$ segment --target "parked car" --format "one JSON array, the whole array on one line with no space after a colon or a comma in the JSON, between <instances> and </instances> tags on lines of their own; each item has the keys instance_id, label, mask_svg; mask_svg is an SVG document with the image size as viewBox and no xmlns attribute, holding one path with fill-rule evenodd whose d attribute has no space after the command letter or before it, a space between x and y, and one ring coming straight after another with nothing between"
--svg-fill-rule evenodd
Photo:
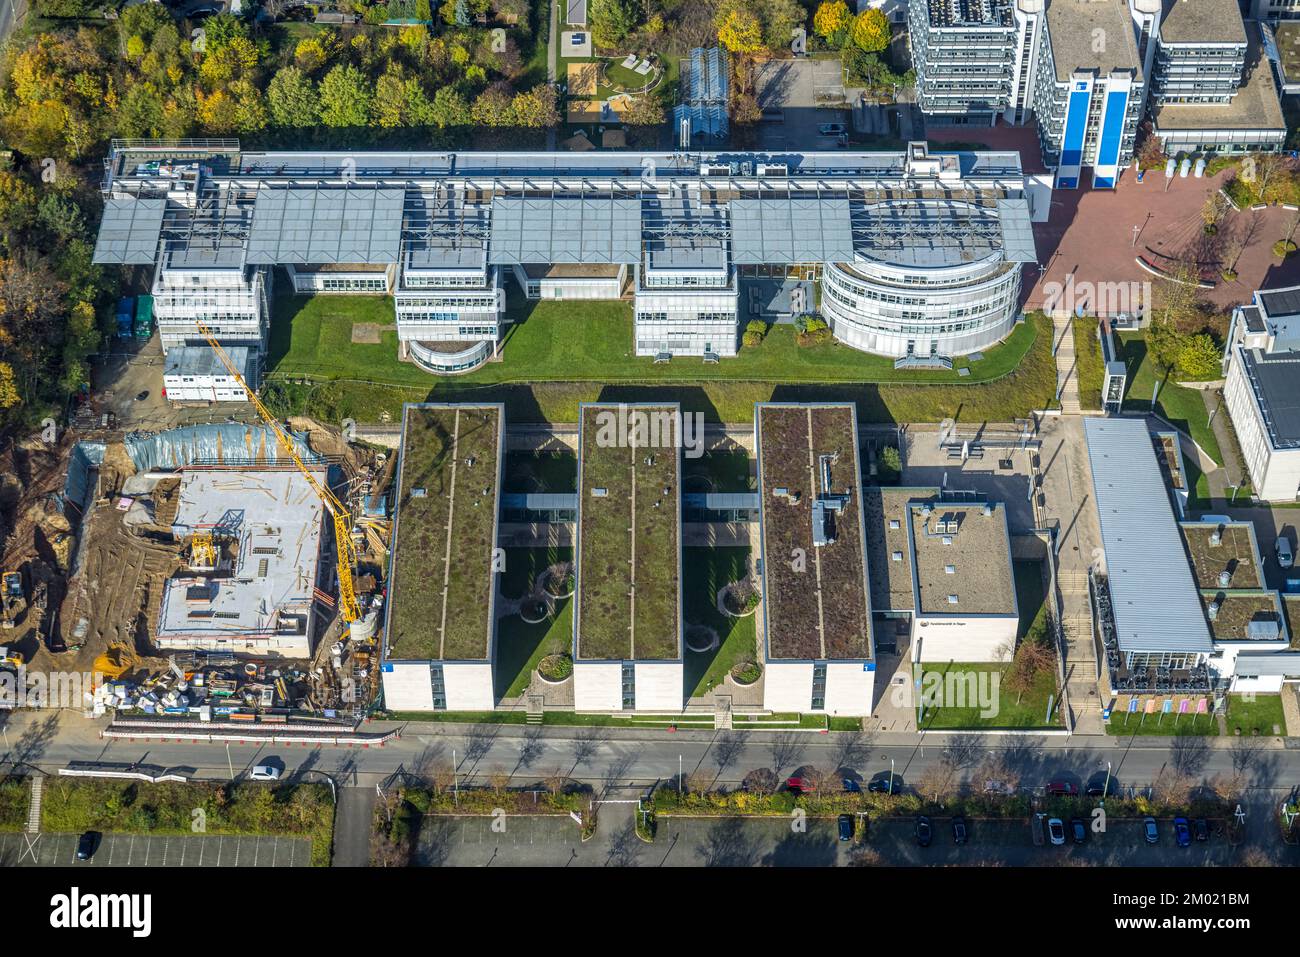
<instances>
[{"instance_id":1,"label":"parked car","mask_svg":"<svg viewBox=\"0 0 1300 957\"><path fill-rule=\"evenodd\" d=\"M844 791L850 793L860 793L861 789L860 783L854 779L846 777L842 779L842 783Z\"/></svg>"},{"instance_id":2,"label":"parked car","mask_svg":"<svg viewBox=\"0 0 1300 957\"><path fill-rule=\"evenodd\" d=\"M968 833L967 824L963 816L955 816L952 820L952 828L953 840L955 845L965 845L968 841Z\"/></svg>"},{"instance_id":3,"label":"parked car","mask_svg":"<svg viewBox=\"0 0 1300 957\"><path fill-rule=\"evenodd\" d=\"M1088 830L1086 824L1081 818L1076 817L1071 819L1070 824L1072 839L1075 844L1080 845L1086 843Z\"/></svg>"},{"instance_id":4,"label":"parked car","mask_svg":"<svg viewBox=\"0 0 1300 957\"><path fill-rule=\"evenodd\" d=\"M787 788L792 791L800 793L815 790L815 783L809 779L797 776L792 776L786 781Z\"/></svg>"},{"instance_id":5,"label":"parked car","mask_svg":"<svg viewBox=\"0 0 1300 957\"><path fill-rule=\"evenodd\" d=\"M919 816L916 821L915 828L915 836L918 846L925 848L929 847L932 841L932 828L929 818L925 816Z\"/></svg>"},{"instance_id":6,"label":"parked car","mask_svg":"<svg viewBox=\"0 0 1300 957\"><path fill-rule=\"evenodd\" d=\"M280 779L282 772L282 767L271 763L264 763L254 766L251 770L249 774L250 779L254 780L271 781L276 781Z\"/></svg>"},{"instance_id":7,"label":"parked car","mask_svg":"<svg viewBox=\"0 0 1300 957\"><path fill-rule=\"evenodd\" d=\"M1177 846L1184 848L1189 847L1191 843L1191 831L1187 818L1179 816L1174 819L1174 832Z\"/></svg>"},{"instance_id":8,"label":"parked car","mask_svg":"<svg viewBox=\"0 0 1300 957\"><path fill-rule=\"evenodd\" d=\"M76 852L76 859L80 861L86 861L91 859L98 848L101 838L101 833L94 831L87 831L81 835L78 841Z\"/></svg>"},{"instance_id":9,"label":"parked car","mask_svg":"<svg viewBox=\"0 0 1300 957\"><path fill-rule=\"evenodd\" d=\"M1275 544L1275 551L1278 563L1281 568L1288 569L1292 567L1294 563L1294 556L1289 538L1286 533L1285 529L1279 531Z\"/></svg>"},{"instance_id":10,"label":"parked car","mask_svg":"<svg viewBox=\"0 0 1300 957\"><path fill-rule=\"evenodd\" d=\"M897 777L886 776L886 777L874 779L868 782L867 789L869 793L876 793L885 794L898 793L900 781Z\"/></svg>"},{"instance_id":11,"label":"parked car","mask_svg":"<svg viewBox=\"0 0 1300 957\"><path fill-rule=\"evenodd\" d=\"M1144 837L1147 844L1154 845L1159 843L1159 837L1158 826L1156 820L1151 817L1144 818Z\"/></svg>"},{"instance_id":12,"label":"parked car","mask_svg":"<svg viewBox=\"0 0 1300 957\"><path fill-rule=\"evenodd\" d=\"M1199 842L1208 840L1209 836L1209 829L1207 821L1202 818L1194 819L1193 826L1195 840Z\"/></svg>"},{"instance_id":13,"label":"parked car","mask_svg":"<svg viewBox=\"0 0 1300 957\"><path fill-rule=\"evenodd\" d=\"M845 125L841 123L826 123L819 126L818 131L820 136L842 136L847 134L847 129Z\"/></svg>"},{"instance_id":14,"label":"parked car","mask_svg":"<svg viewBox=\"0 0 1300 957\"><path fill-rule=\"evenodd\" d=\"M1046 787L1047 794L1054 797L1069 796L1074 796L1078 794L1078 788L1071 782L1057 779L1059 780L1050 780Z\"/></svg>"},{"instance_id":15,"label":"parked car","mask_svg":"<svg viewBox=\"0 0 1300 957\"><path fill-rule=\"evenodd\" d=\"M1048 834L1050 842L1053 846L1063 846L1066 842L1066 837L1064 824L1060 818L1052 818L1047 821Z\"/></svg>"},{"instance_id":16,"label":"parked car","mask_svg":"<svg viewBox=\"0 0 1300 957\"><path fill-rule=\"evenodd\" d=\"M839 841L846 842L852 840L854 833L854 819L852 815L848 814L841 814L838 818L838 825Z\"/></svg>"}]
</instances>

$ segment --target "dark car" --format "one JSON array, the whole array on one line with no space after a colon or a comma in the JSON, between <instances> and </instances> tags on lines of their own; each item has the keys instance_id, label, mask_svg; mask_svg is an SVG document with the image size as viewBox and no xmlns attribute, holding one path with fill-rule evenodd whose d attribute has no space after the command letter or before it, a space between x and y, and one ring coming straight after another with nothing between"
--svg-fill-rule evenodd
<instances>
[{"instance_id":1,"label":"dark car","mask_svg":"<svg viewBox=\"0 0 1300 957\"><path fill-rule=\"evenodd\" d=\"M858 793L862 790L860 784L857 780L850 778L843 778L842 781L843 788L845 792L854 793Z\"/></svg>"},{"instance_id":2,"label":"dark car","mask_svg":"<svg viewBox=\"0 0 1300 957\"><path fill-rule=\"evenodd\" d=\"M887 776L888 777L874 779L868 782L867 789L869 793L889 794L898 792L898 779Z\"/></svg>"},{"instance_id":3,"label":"dark car","mask_svg":"<svg viewBox=\"0 0 1300 957\"><path fill-rule=\"evenodd\" d=\"M838 832L840 842L847 842L852 840L854 832L854 819L852 815L848 814L841 814L838 818Z\"/></svg>"},{"instance_id":4,"label":"dark car","mask_svg":"<svg viewBox=\"0 0 1300 957\"><path fill-rule=\"evenodd\" d=\"M1159 838L1158 826L1156 820L1150 816L1144 819L1144 836L1146 843L1153 845L1158 844Z\"/></svg>"},{"instance_id":5,"label":"dark car","mask_svg":"<svg viewBox=\"0 0 1300 957\"><path fill-rule=\"evenodd\" d=\"M1189 847L1191 843L1191 831L1187 818L1179 816L1174 819L1174 830L1177 846L1184 848Z\"/></svg>"},{"instance_id":6,"label":"dark car","mask_svg":"<svg viewBox=\"0 0 1300 957\"><path fill-rule=\"evenodd\" d=\"M1070 782L1062 780L1053 780L1048 783L1046 787L1047 794L1055 797L1070 796L1074 796L1078 794L1078 790L1076 786Z\"/></svg>"},{"instance_id":7,"label":"dark car","mask_svg":"<svg viewBox=\"0 0 1300 957\"><path fill-rule=\"evenodd\" d=\"M1091 797L1106 797L1115 794L1115 780L1103 774L1089 781L1086 787L1085 792L1086 796Z\"/></svg>"},{"instance_id":8,"label":"dark car","mask_svg":"<svg viewBox=\"0 0 1300 957\"><path fill-rule=\"evenodd\" d=\"M967 824L963 816L957 816L952 819L952 830L953 840L955 845L965 845L968 840L968 833Z\"/></svg>"},{"instance_id":9,"label":"dark car","mask_svg":"<svg viewBox=\"0 0 1300 957\"><path fill-rule=\"evenodd\" d=\"M91 859L98 848L101 837L100 833L95 831L87 831L81 835L78 841L76 852L76 859L80 861L87 861Z\"/></svg>"},{"instance_id":10,"label":"dark car","mask_svg":"<svg viewBox=\"0 0 1300 957\"><path fill-rule=\"evenodd\" d=\"M1080 845L1086 843L1087 837L1087 828L1085 822L1080 818L1071 818L1070 827L1072 839L1075 844Z\"/></svg>"},{"instance_id":11,"label":"dark car","mask_svg":"<svg viewBox=\"0 0 1300 957\"><path fill-rule=\"evenodd\" d=\"M929 817L921 816L917 818L915 826L915 837L918 845L924 848L929 847L932 841L932 829Z\"/></svg>"},{"instance_id":12,"label":"dark car","mask_svg":"<svg viewBox=\"0 0 1300 957\"><path fill-rule=\"evenodd\" d=\"M135 398L136 401L143 401L148 398L149 394L149 390L143 390L136 395Z\"/></svg>"},{"instance_id":13,"label":"dark car","mask_svg":"<svg viewBox=\"0 0 1300 957\"><path fill-rule=\"evenodd\" d=\"M1193 828L1195 840L1199 842L1208 840L1209 836L1209 828L1206 820L1202 818L1194 819Z\"/></svg>"}]
</instances>

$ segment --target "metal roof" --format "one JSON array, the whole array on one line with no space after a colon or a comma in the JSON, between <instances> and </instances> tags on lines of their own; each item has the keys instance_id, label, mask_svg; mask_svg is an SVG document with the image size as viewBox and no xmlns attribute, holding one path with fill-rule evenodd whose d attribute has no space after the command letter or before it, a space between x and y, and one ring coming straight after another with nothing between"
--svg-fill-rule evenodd
<instances>
[{"instance_id":1,"label":"metal roof","mask_svg":"<svg viewBox=\"0 0 1300 957\"><path fill-rule=\"evenodd\" d=\"M733 261L738 264L788 264L812 262L845 262L855 258L848 199L782 198L736 199L729 203L733 240Z\"/></svg>"},{"instance_id":2,"label":"metal roof","mask_svg":"<svg viewBox=\"0 0 1300 957\"><path fill-rule=\"evenodd\" d=\"M1239 677L1256 677L1269 676L1300 677L1300 652L1290 652L1280 651L1271 653L1257 653L1243 652L1236 657L1235 674Z\"/></svg>"},{"instance_id":3,"label":"metal roof","mask_svg":"<svg viewBox=\"0 0 1300 957\"><path fill-rule=\"evenodd\" d=\"M466 202L439 192L413 191L407 198L404 220L404 262L407 269L480 270L485 266L489 232L489 207L485 204Z\"/></svg>"},{"instance_id":4,"label":"metal roof","mask_svg":"<svg viewBox=\"0 0 1300 957\"><path fill-rule=\"evenodd\" d=\"M209 345L197 346L173 346L167 353L165 359L165 375L217 376L226 377L230 373ZM233 365L241 370L241 374L250 387L256 388L256 352L246 346L224 346L227 355Z\"/></svg>"},{"instance_id":5,"label":"metal roof","mask_svg":"<svg viewBox=\"0 0 1300 957\"><path fill-rule=\"evenodd\" d=\"M1292 352L1265 353L1258 349L1241 348L1239 352L1246 375L1273 445L1278 448L1294 448L1300 445L1300 353Z\"/></svg>"},{"instance_id":6,"label":"metal roof","mask_svg":"<svg viewBox=\"0 0 1300 957\"><path fill-rule=\"evenodd\" d=\"M1028 200L1023 198L998 200L997 206L1002 232L1002 242L1004 259L1010 262L1027 263L1038 262L1033 233Z\"/></svg>"},{"instance_id":7,"label":"metal roof","mask_svg":"<svg viewBox=\"0 0 1300 957\"><path fill-rule=\"evenodd\" d=\"M1145 421L1134 418L1087 419L1084 424L1118 642L1122 652L1155 653L1210 653L1212 646L1208 625Z\"/></svg>"},{"instance_id":8,"label":"metal roof","mask_svg":"<svg viewBox=\"0 0 1300 957\"><path fill-rule=\"evenodd\" d=\"M349 187L296 187L260 190L256 198L248 241L248 262L254 264L394 263L398 262L405 190L399 188Z\"/></svg>"},{"instance_id":9,"label":"metal roof","mask_svg":"<svg viewBox=\"0 0 1300 957\"><path fill-rule=\"evenodd\" d=\"M1271 290L1260 290L1256 292L1256 298L1260 306L1267 317L1275 320L1281 318L1300 314L1300 285L1286 288Z\"/></svg>"},{"instance_id":10,"label":"metal roof","mask_svg":"<svg viewBox=\"0 0 1300 957\"><path fill-rule=\"evenodd\" d=\"M163 198L114 197L107 199L93 254L93 262L100 264L152 264L156 261L166 202Z\"/></svg>"},{"instance_id":11,"label":"metal roof","mask_svg":"<svg viewBox=\"0 0 1300 957\"><path fill-rule=\"evenodd\" d=\"M534 263L633 264L640 260L641 238L641 202L639 198L610 196L566 197L497 198L492 204L489 259L492 264L503 265Z\"/></svg>"},{"instance_id":12,"label":"metal roof","mask_svg":"<svg viewBox=\"0 0 1300 957\"><path fill-rule=\"evenodd\" d=\"M652 267L663 269L721 269L727 267L727 249L730 233L726 208L721 205L700 202L688 197L649 197L643 200L643 231L647 260Z\"/></svg>"},{"instance_id":13,"label":"metal roof","mask_svg":"<svg viewBox=\"0 0 1300 957\"><path fill-rule=\"evenodd\" d=\"M959 200L914 197L909 199L883 199L865 204L852 203L852 231L859 256L896 266L926 268L957 266L987 259L1000 251L1004 244L1004 228L998 209L983 203L974 191L969 191L968 198Z\"/></svg>"}]
</instances>

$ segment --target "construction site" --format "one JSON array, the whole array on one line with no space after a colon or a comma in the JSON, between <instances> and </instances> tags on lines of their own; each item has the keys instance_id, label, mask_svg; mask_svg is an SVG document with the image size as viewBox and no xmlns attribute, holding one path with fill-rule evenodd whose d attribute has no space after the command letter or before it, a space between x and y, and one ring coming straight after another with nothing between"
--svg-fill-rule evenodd
<instances>
[{"instance_id":1,"label":"construction site","mask_svg":"<svg viewBox=\"0 0 1300 957\"><path fill-rule=\"evenodd\" d=\"M35 683L36 676L81 675L80 701L49 700L38 704L136 716L181 717L205 722L278 723L314 718L355 721L374 699L378 673L375 634L384 598L390 532L386 499L396 457L384 450L346 443L338 431L299 418L286 423L198 425L147 434L98 430L66 433L58 444L32 438L13 442L0 456L0 530L3 534L1 668Z\"/></svg>"}]
</instances>

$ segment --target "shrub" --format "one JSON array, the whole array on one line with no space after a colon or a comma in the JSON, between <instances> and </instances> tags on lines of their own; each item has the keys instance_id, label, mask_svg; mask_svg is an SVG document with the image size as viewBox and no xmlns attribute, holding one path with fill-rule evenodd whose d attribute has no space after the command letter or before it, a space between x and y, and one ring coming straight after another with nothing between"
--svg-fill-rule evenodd
<instances>
[{"instance_id":1,"label":"shrub","mask_svg":"<svg viewBox=\"0 0 1300 957\"><path fill-rule=\"evenodd\" d=\"M801 317L797 322L798 333L796 342L801 346L808 346L822 344L830 341L832 337L831 331L825 321L816 317Z\"/></svg>"},{"instance_id":2,"label":"shrub","mask_svg":"<svg viewBox=\"0 0 1300 957\"><path fill-rule=\"evenodd\" d=\"M1292 255L1296 251L1297 247L1295 242L1288 239L1276 241L1272 248L1273 254L1280 259L1285 259Z\"/></svg>"}]
</instances>

